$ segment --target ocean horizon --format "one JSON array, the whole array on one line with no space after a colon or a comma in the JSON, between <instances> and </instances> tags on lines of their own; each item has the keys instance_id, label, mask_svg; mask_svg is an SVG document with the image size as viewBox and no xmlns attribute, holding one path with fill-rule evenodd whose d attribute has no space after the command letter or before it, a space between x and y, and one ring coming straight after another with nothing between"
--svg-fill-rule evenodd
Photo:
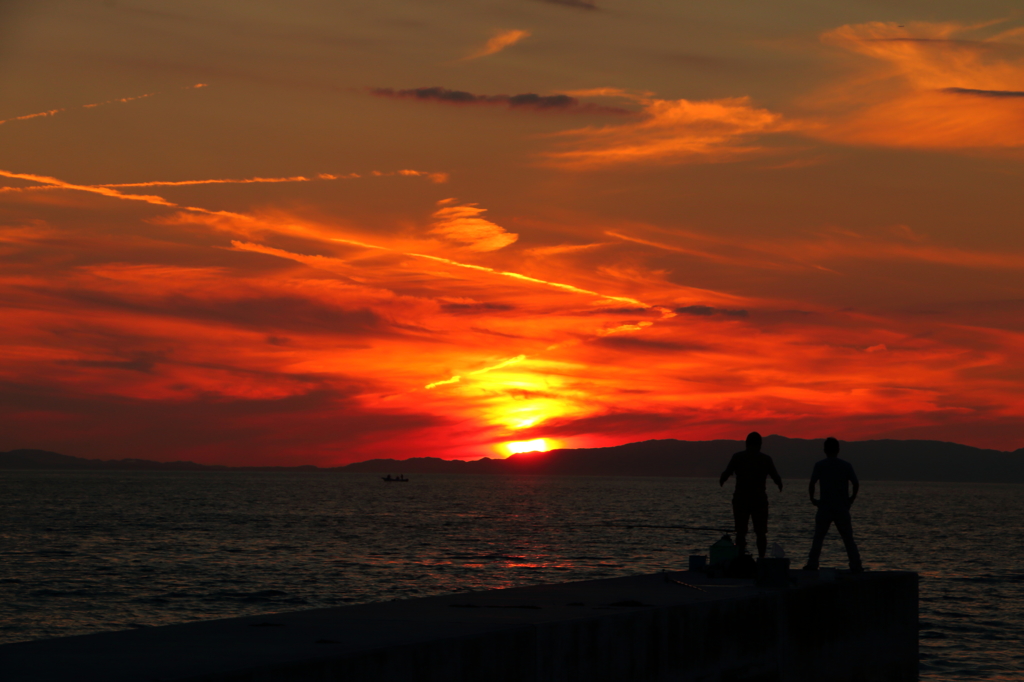
<instances>
[{"instance_id":1,"label":"ocean horizon","mask_svg":"<svg viewBox=\"0 0 1024 682\"><path fill-rule=\"evenodd\" d=\"M388 484L371 474L104 472L13 472L0 475L3 540L9 558L0 570L0 642L4 643L237 616L274 613L465 591L602 578L685 569L689 554L706 554L710 545L731 529L730 486L721 489L715 480L689 478L420 475L401 485ZM1017 560L1024 543L1024 487L1018 484L864 482L854 510L854 528L868 570L914 570L921 576L921 679L1008 679L1024 670L1024 655L1016 644L1024 635L1024 577ZM772 490L769 543L780 543L796 568L803 564L810 542L814 516L803 481L789 480L783 494ZM846 555L834 529L826 540L822 566L846 568Z\"/></svg>"}]
</instances>

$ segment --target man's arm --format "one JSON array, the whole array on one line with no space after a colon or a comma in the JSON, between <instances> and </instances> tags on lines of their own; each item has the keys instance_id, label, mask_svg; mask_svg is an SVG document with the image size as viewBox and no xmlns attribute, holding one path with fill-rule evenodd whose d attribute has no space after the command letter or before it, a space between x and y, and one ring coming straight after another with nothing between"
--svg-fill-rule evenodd
<instances>
[{"instance_id":1,"label":"man's arm","mask_svg":"<svg viewBox=\"0 0 1024 682\"><path fill-rule=\"evenodd\" d=\"M724 484L735 472L735 464L736 456L734 455L731 459L725 470L721 475L720 480L720 487L724 486Z\"/></svg>"},{"instance_id":2,"label":"man's arm","mask_svg":"<svg viewBox=\"0 0 1024 682\"><path fill-rule=\"evenodd\" d=\"M783 483L781 478L777 471L777 470L772 459L769 456L769 474L777 486L781 493L783 489Z\"/></svg>"},{"instance_id":3,"label":"man's arm","mask_svg":"<svg viewBox=\"0 0 1024 682\"><path fill-rule=\"evenodd\" d=\"M818 501L814 497L815 489L815 485L819 479L819 475L818 466L815 464L809 484L808 491L810 500L813 505L818 506Z\"/></svg>"},{"instance_id":4,"label":"man's arm","mask_svg":"<svg viewBox=\"0 0 1024 682\"><path fill-rule=\"evenodd\" d=\"M853 469L852 464L849 467L849 478L853 488L852 490L852 494L849 500L850 505L852 505L858 494L859 490L859 481Z\"/></svg>"}]
</instances>

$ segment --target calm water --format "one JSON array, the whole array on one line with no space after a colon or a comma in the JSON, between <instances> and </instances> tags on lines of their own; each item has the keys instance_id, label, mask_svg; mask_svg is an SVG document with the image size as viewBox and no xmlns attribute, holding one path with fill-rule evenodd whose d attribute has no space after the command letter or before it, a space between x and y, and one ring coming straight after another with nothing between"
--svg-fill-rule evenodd
<instances>
[{"instance_id":1,"label":"calm water","mask_svg":"<svg viewBox=\"0 0 1024 682\"><path fill-rule=\"evenodd\" d=\"M730 527L730 483L724 491L713 480L669 478L418 476L409 484L385 484L372 475L106 472L2 472L0 478L0 643L196 620L430 595L439 593L606 577L684 568L688 553L703 552L719 536L715 532L623 527L631 524ZM926 679L1024 679L1024 485L865 482L855 508L854 525L868 569L909 569L921 573L922 678ZM771 541L781 542L798 566L808 551L814 517L803 482L792 481L784 495L772 494ZM826 542L821 565L845 567L845 553L834 529Z\"/></svg>"}]
</instances>

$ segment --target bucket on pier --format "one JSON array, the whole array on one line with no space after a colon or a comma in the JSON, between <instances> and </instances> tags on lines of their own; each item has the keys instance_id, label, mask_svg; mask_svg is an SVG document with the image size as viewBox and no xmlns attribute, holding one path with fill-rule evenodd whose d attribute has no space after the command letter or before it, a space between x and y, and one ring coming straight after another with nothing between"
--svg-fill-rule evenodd
<instances>
[{"instance_id":1,"label":"bucket on pier","mask_svg":"<svg viewBox=\"0 0 1024 682\"><path fill-rule=\"evenodd\" d=\"M722 564L736 558L739 554L738 548L732 541L730 536L726 534L712 545L709 550L710 556L710 565L714 566Z\"/></svg>"}]
</instances>

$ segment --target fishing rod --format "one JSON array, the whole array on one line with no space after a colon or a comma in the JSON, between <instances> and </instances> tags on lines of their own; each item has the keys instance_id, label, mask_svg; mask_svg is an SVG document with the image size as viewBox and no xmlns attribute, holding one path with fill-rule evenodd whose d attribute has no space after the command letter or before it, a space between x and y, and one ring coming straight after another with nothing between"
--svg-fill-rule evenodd
<instances>
[{"instance_id":1,"label":"fishing rod","mask_svg":"<svg viewBox=\"0 0 1024 682\"><path fill-rule=\"evenodd\" d=\"M609 524L576 524L576 527L626 528L625 529L641 528L664 529L674 529L696 531L704 531L731 534L735 533L735 528L730 528L726 529L701 526L665 525L643 524ZM787 541L798 538L804 538L803 534L791 532L782 532L774 534L777 539Z\"/></svg>"}]
</instances>

